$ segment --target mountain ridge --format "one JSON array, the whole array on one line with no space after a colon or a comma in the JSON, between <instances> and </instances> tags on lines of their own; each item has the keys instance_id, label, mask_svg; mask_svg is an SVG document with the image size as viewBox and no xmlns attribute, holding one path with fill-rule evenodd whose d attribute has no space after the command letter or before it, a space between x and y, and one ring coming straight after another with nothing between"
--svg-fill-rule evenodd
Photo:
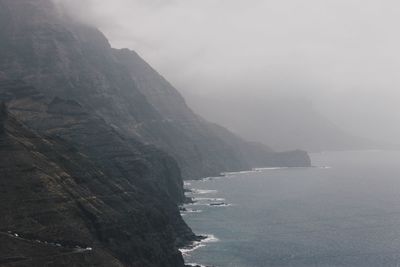
<instances>
[{"instance_id":1,"label":"mountain ridge","mask_svg":"<svg viewBox=\"0 0 400 267\"><path fill-rule=\"evenodd\" d=\"M230 133L222 138L218 137L213 126L192 112L176 89L172 86L135 53L124 50L113 50L103 34L93 27L69 20L66 21L56 13L42 17L40 9L29 13L29 5L23 5L27 0L17 1L1 0L16 9L15 17L27 16L26 21L13 21L12 17L0 31L0 35L5 42L0 59L0 71L10 79L20 79L35 87L46 96L75 100L103 118L106 122L128 137L132 136L144 142L153 144L169 153L177 159L185 178L196 178L215 175L225 171L237 171L252 168L254 164L242 156L242 152L228 145L232 138ZM308 165L309 160L306 156L303 160L304 165ZM17 40L9 36L18 36ZM131 57L130 61L122 60ZM21 36L20 32L27 33Z\"/></svg>"},{"instance_id":2,"label":"mountain ridge","mask_svg":"<svg viewBox=\"0 0 400 267\"><path fill-rule=\"evenodd\" d=\"M206 118L211 118L215 123L220 123L247 139L264 143L268 142L269 146L278 151L283 151L290 148L305 150L309 152L334 151L358 149L362 150L383 147L385 145L380 145L375 141L353 135L345 131L318 112L311 101L307 100L305 96L277 96L280 94L268 96L262 93L258 96L254 95L240 96L234 94L227 96L221 101L220 95L209 97L186 93L187 98L194 110ZM222 103L226 103L227 108L221 109ZM207 103L207 109L203 107Z\"/></svg>"}]
</instances>

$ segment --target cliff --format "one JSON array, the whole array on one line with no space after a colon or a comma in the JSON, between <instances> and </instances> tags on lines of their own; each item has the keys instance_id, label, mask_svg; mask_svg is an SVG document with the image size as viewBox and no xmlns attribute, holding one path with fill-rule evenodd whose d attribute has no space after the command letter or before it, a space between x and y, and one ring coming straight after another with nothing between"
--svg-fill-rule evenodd
<instances>
[{"instance_id":1,"label":"cliff","mask_svg":"<svg viewBox=\"0 0 400 267\"><path fill-rule=\"evenodd\" d=\"M10 79L19 79L36 87L44 96L71 99L81 104L91 112L97 114L120 133L128 138L135 138L145 143L153 144L172 155L177 160L185 178L198 178L211 175L216 175L221 172L248 169L256 165L247 158L243 158L243 152L229 145L232 141L219 137L214 126L192 112L178 92L162 77L135 53L126 49L122 50L113 50L104 35L93 27L81 24L58 12L49 1L9 0L1 0L0 16L1 20L0 37L2 41L0 52L0 72ZM272 162L278 161L279 157Z\"/></svg>"},{"instance_id":2,"label":"cliff","mask_svg":"<svg viewBox=\"0 0 400 267\"><path fill-rule=\"evenodd\" d=\"M118 134L100 120L89 116L74 102L57 99L50 101L38 94L33 94L34 89L19 82L1 82L0 87L3 93L2 97L9 96L8 105L15 115L2 115L1 120L4 131L0 134L1 157L0 168L1 198L0 211L2 215L0 219L0 263L7 263L15 266L183 266L183 261L177 247L194 236L181 218L175 201L182 201L182 187L174 181L181 181L178 167L172 158L154 148L128 141L122 141ZM26 122L45 134L34 133L21 124L19 120ZM97 146L93 152L87 148Z\"/></svg>"}]
</instances>

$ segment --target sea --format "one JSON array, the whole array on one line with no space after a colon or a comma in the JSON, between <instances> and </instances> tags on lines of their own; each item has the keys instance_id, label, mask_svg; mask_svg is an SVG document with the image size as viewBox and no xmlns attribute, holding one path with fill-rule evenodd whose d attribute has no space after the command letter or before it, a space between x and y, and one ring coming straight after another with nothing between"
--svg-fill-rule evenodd
<instances>
[{"instance_id":1,"label":"sea","mask_svg":"<svg viewBox=\"0 0 400 267\"><path fill-rule=\"evenodd\" d=\"M363 267L400 266L400 151L351 151L349 152L331 152L311 154L313 167L307 168L261 168L245 172L227 173L220 177L210 177L196 181L187 181L185 187L193 191L187 194L197 202L185 206L186 210L182 212L183 217L196 234L207 236L205 240L195 243L190 247L182 249L186 262L194 265L224 267L310 266L358 266Z\"/></svg>"}]
</instances>

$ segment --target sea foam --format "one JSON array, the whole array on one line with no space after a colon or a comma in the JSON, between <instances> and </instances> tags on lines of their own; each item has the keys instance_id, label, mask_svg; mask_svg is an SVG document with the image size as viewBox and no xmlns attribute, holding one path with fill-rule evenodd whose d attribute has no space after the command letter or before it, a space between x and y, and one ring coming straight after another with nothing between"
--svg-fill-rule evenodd
<instances>
[{"instance_id":1,"label":"sea foam","mask_svg":"<svg viewBox=\"0 0 400 267\"><path fill-rule=\"evenodd\" d=\"M199 209L195 209L185 208L185 210L181 211L180 215L181 214L183 216L184 216L191 213L199 213L203 212L203 211Z\"/></svg>"},{"instance_id":2,"label":"sea foam","mask_svg":"<svg viewBox=\"0 0 400 267\"><path fill-rule=\"evenodd\" d=\"M195 201L207 201L209 202L218 201L220 202L225 201L225 198L212 198L200 197L196 197L192 199Z\"/></svg>"},{"instance_id":3,"label":"sea foam","mask_svg":"<svg viewBox=\"0 0 400 267\"><path fill-rule=\"evenodd\" d=\"M194 263L187 263L184 265L195 267L199 266L202 267L208 267L205 265Z\"/></svg>"},{"instance_id":4,"label":"sea foam","mask_svg":"<svg viewBox=\"0 0 400 267\"><path fill-rule=\"evenodd\" d=\"M204 247L209 243L214 243L219 241L219 239L213 235L211 234L207 234L203 235L199 235L206 237L200 241L193 241L189 246L179 249L181 253L185 256L189 255L192 252L202 247Z\"/></svg>"},{"instance_id":5,"label":"sea foam","mask_svg":"<svg viewBox=\"0 0 400 267\"><path fill-rule=\"evenodd\" d=\"M216 190L212 190L200 189L191 189L192 193L195 194L215 194L219 191Z\"/></svg>"}]
</instances>

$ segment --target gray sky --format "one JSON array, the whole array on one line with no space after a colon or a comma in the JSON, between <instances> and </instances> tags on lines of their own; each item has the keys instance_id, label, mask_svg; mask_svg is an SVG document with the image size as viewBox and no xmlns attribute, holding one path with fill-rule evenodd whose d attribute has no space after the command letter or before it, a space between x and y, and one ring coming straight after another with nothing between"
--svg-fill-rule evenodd
<instances>
[{"instance_id":1,"label":"gray sky","mask_svg":"<svg viewBox=\"0 0 400 267\"><path fill-rule=\"evenodd\" d=\"M396 142L400 133L400 74L400 37L397 29L400 24L400 2L390 0L199 0L85 0L65 0L68 4L80 8L73 11L82 18L97 25L108 37L114 47L127 47L135 50L140 54L182 92L189 97L189 102L194 101L190 96L197 95L221 97L245 94L266 97L273 95L296 95L309 98L320 112L345 129L355 134Z\"/></svg>"}]
</instances>

